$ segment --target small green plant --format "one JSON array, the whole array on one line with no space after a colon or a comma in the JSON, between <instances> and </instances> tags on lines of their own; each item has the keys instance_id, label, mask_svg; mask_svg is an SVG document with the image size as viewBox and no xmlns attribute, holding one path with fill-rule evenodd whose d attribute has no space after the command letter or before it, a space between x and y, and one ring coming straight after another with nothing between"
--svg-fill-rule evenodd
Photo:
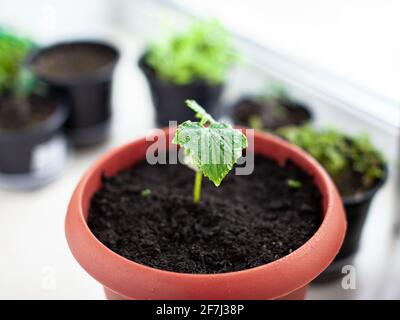
<instances>
[{"instance_id":1,"label":"small green plant","mask_svg":"<svg viewBox=\"0 0 400 320\"><path fill-rule=\"evenodd\" d=\"M287 140L305 150L324 166L339 187L349 169L360 176L362 188L366 189L372 186L376 180L384 178L385 174L384 167L385 161L383 157L372 145L368 137L364 135L353 137L348 136L334 129L317 130L308 125L301 127L288 127L279 129L278 133Z\"/></svg>"},{"instance_id":2,"label":"small green plant","mask_svg":"<svg viewBox=\"0 0 400 320\"><path fill-rule=\"evenodd\" d=\"M256 114L252 114L248 119L249 127L255 130L263 130L264 128L263 122L261 116Z\"/></svg>"},{"instance_id":3,"label":"small green plant","mask_svg":"<svg viewBox=\"0 0 400 320\"><path fill-rule=\"evenodd\" d=\"M288 91L284 86L284 85L279 82L274 80L269 80L261 97L261 98L265 100L271 100L269 99L276 100L282 102L291 102L292 100Z\"/></svg>"},{"instance_id":4,"label":"small green plant","mask_svg":"<svg viewBox=\"0 0 400 320\"><path fill-rule=\"evenodd\" d=\"M152 192L151 191L150 189L146 188L147 189L143 189L140 194L141 194L141 197L146 198L150 196Z\"/></svg>"},{"instance_id":5,"label":"small green plant","mask_svg":"<svg viewBox=\"0 0 400 320\"><path fill-rule=\"evenodd\" d=\"M194 23L186 32L176 34L164 41L151 45L146 55L146 63L153 68L160 79L180 85L192 83L201 80L214 84L223 82L227 71L238 58L230 43L230 38L228 34L216 20L198 22Z\"/></svg>"},{"instance_id":6,"label":"small green plant","mask_svg":"<svg viewBox=\"0 0 400 320\"><path fill-rule=\"evenodd\" d=\"M193 198L194 203L198 203L200 199L202 180L203 175L207 177L218 187L237 161L242 155L242 150L247 147L247 139L241 131L234 129L228 124L218 122L193 100L187 100L186 105L195 112L199 122L186 121L178 126L173 142L174 143L183 147L185 151L185 155L189 158L191 166L195 168L196 171Z\"/></svg>"},{"instance_id":7,"label":"small green plant","mask_svg":"<svg viewBox=\"0 0 400 320\"><path fill-rule=\"evenodd\" d=\"M34 44L28 39L17 36L5 30L0 29L0 94L7 92L17 96L22 96L28 93L32 88L34 84L34 79L27 71L22 68L22 63L27 53L33 48Z\"/></svg>"},{"instance_id":8,"label":"small green plant","mask_svg":"<svg viewBox=\"0 0 400 320\"><path fill-rule=\"evenodd\" d=\"M297 189L298 189L302 187L302 183L300 181L293 179L289 179L287 180L287 184L290 188Z\"/></svg>"},{"instance_id":9,"label":"small green plant","mask_svg":"<svg viewBox=\"0 0 400 320\"><path fill-rule=\"evenodd\" d=\"M267 85L262 93L254 96L250 99L258 104L265 107L266 105L270 108L271 112L270 117L278 121L284 120L288 116L288 112L286 108L285 104L291 104L292 100L288 92L284 86L278 82L270 80L272 81L268 81ZM265 130L263 120L261 114L252 114L248 119L248 126L253 129L258 130Z\"/></svg>"}]
</instances>

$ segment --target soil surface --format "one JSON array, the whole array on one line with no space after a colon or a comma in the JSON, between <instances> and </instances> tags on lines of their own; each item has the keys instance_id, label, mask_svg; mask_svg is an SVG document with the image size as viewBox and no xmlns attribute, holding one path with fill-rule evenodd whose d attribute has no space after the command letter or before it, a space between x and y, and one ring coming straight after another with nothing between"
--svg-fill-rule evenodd
<instances>
[{"instance_id":1,"label":"soil surface","mask_svg":"<svg viewBox=\"0 0 400 320\"><path fill-rule=\"evenodd\" d=\"M294 104L289 104L285 102L272 100L258 101L250 99L244 99L234 106L233 116L235 124L247 127L254 127L254 122L257 121L260 125L260 129L275 131L278 128L291 125L296 125L296 126L304 124L311 119L310 115L304 107Z\"/></svg>"},{"instance_id":2,"label":"soil surface","mask_svg":"<svg viewBox=\"0 0 400 320\"><path fill-rule=\"evenodd\" d=\"M193 204L192 198L194 171L182 165L158 165L152 166L144 163L111 177L103 177L103 187L94 195L89 212L88 225L96 237L113 251L133 261L159 269L187 273L219 273L242 270L259 266L287 255L301 246L314 234L320 225L322 215L321 196L314 184L312 178L289 162L283 167L278 166L275 162L264 157L256 156L254 173L247 176L236 176L233 169L217 189L207 178L203 178L202 197L199 204ZM301 188L289 187L287 179L295 179L302 182Z\"/></svg>"},{"instance_id":3,"label":"soil surface","mask_svg":"<svg viewBox=\"0 0 400 320\"><path fill-rule=\"evenodd\" d=\"M350 169L347 169L342 176L335 181L337 187L341 196L344 197L355 197L360 196L370 189L370 188L365 188L362 183L362 175ZM376 183L371 187L372 188L375 186Z\"/></svg>"},{"instance_id":4,"label":"soil surface","mask_svg":"<svg viewBox=\"0 0 400 320\"><path fill-rule=\"evenodd\" d=\"M353 164L350 159L351 167L347 169L341 176L336 178L334 181L337 187L342 198L360 198L364 196L366 192L375 188L381 183L382 183L382 179L375 179L372 184L367 186L363 184L363 176L359 173L351 169Z\"/></svg>"},{"instance_id":5,"label":"soil surface","mask_svg":"<svg viewBox=\"0 0 400 320\"><path fill-rule=\"evenodd\" d=\"M32 95L28 97L20 98L9 96L0 100L0 132L9 131L18 131L32 128L38 125L50 117L55 112L56 108L54 101L37 95Z\"/></svg>"},{"instance_id":6,"label":"soil surface","mask_svg":"<svg viewBox=\"0 0 400 320\"><path fill-rule=\"evenodd\" d=\"M66 44L64 45L60 45L43 52L34 59L32 66L33 70L39 75L56 79L69 79L89 75L98 69L106 66L115 62L117 57L115 52L109 48L93 44Z\"/></svg>"}]
</instances>

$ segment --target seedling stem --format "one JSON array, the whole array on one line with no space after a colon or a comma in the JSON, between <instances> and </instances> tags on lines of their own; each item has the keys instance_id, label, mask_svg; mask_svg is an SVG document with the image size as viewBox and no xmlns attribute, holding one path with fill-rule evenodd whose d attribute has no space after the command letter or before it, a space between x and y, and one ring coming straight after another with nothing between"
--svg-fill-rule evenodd
<instances>
[{"instance_id":1,"label":"seedling stem","mask_svg":"<svg viewBox=\"0 0 400 320\"><path fill-rule=\"evenodd\" d=\"M194 188L193 201L196 204L200 202L201 193L202 179L203 175L200 171L196 171Z\"/></svg>"}]
</instances>

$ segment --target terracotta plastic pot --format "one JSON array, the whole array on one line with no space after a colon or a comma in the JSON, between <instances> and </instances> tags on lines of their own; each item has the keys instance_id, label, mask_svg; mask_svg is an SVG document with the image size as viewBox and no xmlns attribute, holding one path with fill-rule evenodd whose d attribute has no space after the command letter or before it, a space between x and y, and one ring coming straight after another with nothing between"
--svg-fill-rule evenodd
<instances>
[{"instance_id":1,"label":"terracotta plastic pot","mask_svg":"<svg viewBox=\"0 0 400 320\"><path fill-rule=\"evenodd\" d=\"M271 263L243 271L206 275L177 273L155 269L129 260L115 253L102 244L91 232L87 224L88 211L93 194L101 187L101 174L112 175L135 164L145 158L146 150L151 143L144 137L111 152L94 165L85 175L76 189L70 203L66 219L66 237L72 253L84 269L105 287L107 298L112 299L301 299L305 296L307 285L327 267L338 253L345 235L346 223L343 206L338 191L326 172L315 160L296 147L272 135L256 132L254 136L254 152L275 159L281 163L289 158L304 170L315 177L315 182L323 196L323 221L316 233L302 246L288 255ZM173 131L168 134L169 142L173 135Z\"/></svg>"}]
</instances>

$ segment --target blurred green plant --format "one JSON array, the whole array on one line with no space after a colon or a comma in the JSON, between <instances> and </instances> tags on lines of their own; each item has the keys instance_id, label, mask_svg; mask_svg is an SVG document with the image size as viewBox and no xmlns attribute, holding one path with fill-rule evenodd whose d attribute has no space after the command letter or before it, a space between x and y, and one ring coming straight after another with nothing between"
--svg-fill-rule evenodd
<instances>
[{"instance_id":1,"label":"blurred green plant","mask_svg":"<svg viewBox=\"0 0 400 320\"><path fill-rule=\"evenodd\" d=\"M300 181L293 179L289 179L287 180L287 184L290 188L297 189L298 189L302 187L302 183Z\"/></svg>"},{"instance_id":2,"label":"blurred green plant","mask_svg":"<svg viewBox=\"0 0 400 320\"><path fill-rule=\"evenodd\" d=\"M272 116L274 119L281 120L285 119L289 115L285 105L289 105L293 103L292 99L287 89L279 82L274 80L271 80L266 83L264 90L258 95L253 96L252 100L262 106L265 105L269 105L271 108ZM249 119L249 127L256 130L264 130L262 118L260 115L252 115Z\"/></svg>"},{"instance_id":3,"label":"blurred green plant","mask_svg":"<svg viewBox=\"0 0 400 320\"><path fill-rule=\"evenodd\" d=\"M216 20L209 21L199 21L194 23L186 32L178 33L163 41L151 45L146 55L146 63L153 68L160 79L180 85L187 84L202 80L212 84L217 84L223 82L226 76L228 70L238 59L238 55L232 47L229 34Z\"/></svg>"},{"instance_id":4,"label":"blurred green plant","mask_svg":"<svg viewBox=\"0 0 400 320\"><path fill-rule=\"evenodd\" d=\"M362 188L367 189L371 187L377 179L383 179L385 175L384 165L385 161L381 153L374 148L368 136L364 134L362 135L351 137L331 128L323 130L318 130L308 125L300 127L287 127L278 129L278 134L287 140L303 149L314 157L326 169L340 189L340 184L343 180L343 177L349 169L360 175Z\"/></svg>"},{"instance_id":5,"label":"blurred green plant","mask_svg":"<svg viewBox=\"0 0 400 320\"><path fill-rule=\"evenodd\" d=\"M264 130L264 127L262 119L260 115L254 114L248 118L248 123L250 128L256 130Z\"/></svg>"},{"instance_id":6,"label":"blurred green plant","mask_svg":"<svg viewBox=\"0 0 400 320\"><path fill-rule=\"evenodd\" d=\"M283 84L275 80L269 80L266 84L265 88L261 95L260 94L260 99L264 100L273 100L278 101L282 103L288 103L292 102L292 99L288 91Z\"/></svg>"},{"instance_id":7,"label":"blurred green plant","mask_svg":"<svg viewBox=\"0 0 400 320\"><path fill-rule=\"evenodd\" d=\"M20 37L4 29L0 29L0 94L7 92L17 96L22 96L28 94L33 88L35 84L35 78L26 70L22 66L23 61L30 50L34 47L34 43L30 40L26 38Z\"/></svg>"},{"instance_id":8,"label":"blurred green plant","mask_svg":"<svg viewBox=\"0 0 400 320\"><path fill-rule=\"evenodd\" d=\"M152 192L150 189L146 188L142 190L141 193L140 193L143 198L146 198L150 196Z\"/></svg>"}]
</instances>

